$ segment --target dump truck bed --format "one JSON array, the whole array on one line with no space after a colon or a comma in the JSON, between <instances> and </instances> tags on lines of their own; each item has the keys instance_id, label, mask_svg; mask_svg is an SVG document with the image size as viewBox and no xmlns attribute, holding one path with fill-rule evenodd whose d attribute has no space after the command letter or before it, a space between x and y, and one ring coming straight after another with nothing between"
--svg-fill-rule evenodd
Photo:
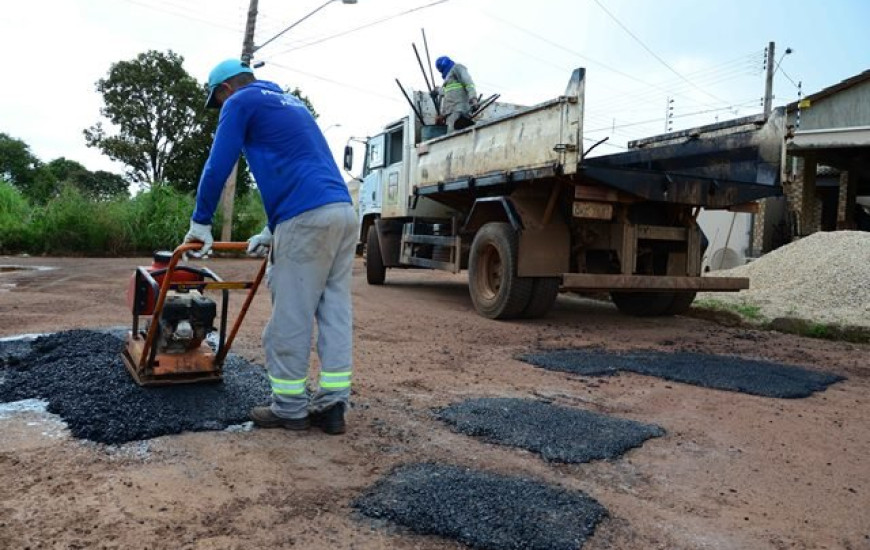
<instances>
[{"instance_id":1,"label":"dump truck bed","mask_svg":"<svg viewBox=\"0 0 870 550\"><path fill-rule=\"evenodd\" d=\"M630 151L583 159L584 69L576 69L564 95L514 114L418 144L413 194L437 199L447 193L509 185L520 182L566 176L576 181L589 180L647 200L713 208L724 208L780 194L780 168L784 151L785 113L781 108L767 117L758 115L629 142Z\"/></svg>"}]
</instances>

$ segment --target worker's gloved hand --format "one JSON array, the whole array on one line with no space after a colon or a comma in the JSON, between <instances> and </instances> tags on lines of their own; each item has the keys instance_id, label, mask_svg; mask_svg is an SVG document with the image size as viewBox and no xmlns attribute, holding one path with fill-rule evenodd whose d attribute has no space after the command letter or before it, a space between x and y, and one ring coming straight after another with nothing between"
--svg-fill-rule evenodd
<instances>
[{"instance_id":1,"label":"worker's gloved hand","mask_svg":"<svg viewBox=\"0 0 870 550\"><path fill-rule=\"evenodd\" d=\"M267 224L259 234L255 235L248 239L247 253L249 256L262 258L267 256L272 243L272 234Z\"/></svg>"},{"instance_id":2,"label":"worker's gloved hand","mask_svg":"<svg viewBox=\"0 0 870 550\"><path fill-rule=\"evenodd\" d=\"M214 241L211 230L212 226L197 223L191 220L190 228L184 239L184 243L195 242L202 242L203 244L200 250L196 251L191 251L189 254L193 257L200 258L206 255L210 252Z\"/></svg>"},{"instance_id":3,"label":"worker's gloved hand","mask_svg":"<svg viewBox=\"0 0 870 550\"><path fill-rule=\"evenodd\" d=\"M479 105L479 101L476 97L469 99L469 105L471 109L471 111L473 111L477 109Z\"/></svg>"}]
</instances>

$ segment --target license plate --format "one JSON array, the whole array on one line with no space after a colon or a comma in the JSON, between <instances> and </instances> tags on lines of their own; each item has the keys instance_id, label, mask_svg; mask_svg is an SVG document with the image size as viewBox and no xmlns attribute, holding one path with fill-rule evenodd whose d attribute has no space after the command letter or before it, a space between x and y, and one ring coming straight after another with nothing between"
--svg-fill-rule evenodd
<instances>
[{"instance_id":1,"label":"license plate","mask_svg":"<svg viewBox=\"0 0 870 550\"><path fill-rule=\"evenodd\" d=\"M573 216L579 218L591 219L610 220L613 214L613 206L607 203L603 203L583 201L575 201L573 204Z\"/></svg>"}]
</instances>

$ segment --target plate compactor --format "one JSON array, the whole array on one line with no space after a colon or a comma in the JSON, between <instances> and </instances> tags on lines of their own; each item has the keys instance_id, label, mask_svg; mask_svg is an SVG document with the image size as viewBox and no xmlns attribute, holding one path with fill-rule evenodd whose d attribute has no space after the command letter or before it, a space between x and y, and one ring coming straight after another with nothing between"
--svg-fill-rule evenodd
<instances>
[{"instance_id":1,"label":"plate compactor","mask_svg":"<svg viewBox=\"0 0 870 550\"><path fill-rule=\"evenodd\" d=\"M201 248L201 243L186 243L171 252L156 252L152 266L139 266L131 278L127 298L132 314L132 329L128 334L122 355L125 366L140 386L221 381L223 363L265 273L268 260L263 261L255 278L250 281L224 281L209 269L187 265L177 265L185 253ZM227 335L228 302L230 290L247 290L246 298L231 330ZM212 248L216 251L246 251L246 242L215 242ZM217 313L217 303L204 294L209 290L221 290L220 329L213 327ZM207 336L216 330L216 349L209 344ZM140 317L150 317L140 330Z\"/></svg>"}]
</instances>

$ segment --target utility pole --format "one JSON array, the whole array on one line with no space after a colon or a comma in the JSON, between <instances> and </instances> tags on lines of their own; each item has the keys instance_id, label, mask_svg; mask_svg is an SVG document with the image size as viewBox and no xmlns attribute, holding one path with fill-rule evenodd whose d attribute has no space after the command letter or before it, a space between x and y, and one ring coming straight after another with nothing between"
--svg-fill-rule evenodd
<instances>
[{"instance_id":1,"label":"utility pole","mask_svg":"<svg viewBox=\"0 0 870 550\"><path fill-rule=\"evenodd\" d=\"M234 201L237 182L238 168L239 164L238 158L225 184L222 197L222 203L223 225L221 233L221 241L228 242L232 240L232 224L234 208ZM241 62L250 64L254 51L254 40L256 21L258 9L258 0L250 0L245 31L242 48Z\"/></svg>"},{"instance_id":2,"label":"utility pole","mask_svg":"<svg viewBox=\"0 0 870 550\"><path fill-rule=\"evenodd\" d=\"M258 5L258 0L250 0L244 39L243 40L243 47L241 57L242 62L250 64L254 51L254 41L255 29Z\"/></svg>"},{"instance_id":3,"label":"utility pole","mask_svg":"<svg viewBox=\"0 0 870 550\"><path fill-rule=\"evenodd\" d=\"M772 110L773 88L774 67L775 51L775 43L771 41L768 45L766 59L766 72L765 93L763 103L763 113L765 117L769 116Z\"/></svg>"},{"instance_id":4,"label":"utility pole","mask_svg":"<svg viewBox=\"0 0 870 550\"><path fill-rule=\"evenodd\" d=\"M673 108L674 99L669 96L666 99L666 108L665 113L664 128L665 132L671 132L673 127L673 114L674 106Z\"/></svg>"}]
</instances>

